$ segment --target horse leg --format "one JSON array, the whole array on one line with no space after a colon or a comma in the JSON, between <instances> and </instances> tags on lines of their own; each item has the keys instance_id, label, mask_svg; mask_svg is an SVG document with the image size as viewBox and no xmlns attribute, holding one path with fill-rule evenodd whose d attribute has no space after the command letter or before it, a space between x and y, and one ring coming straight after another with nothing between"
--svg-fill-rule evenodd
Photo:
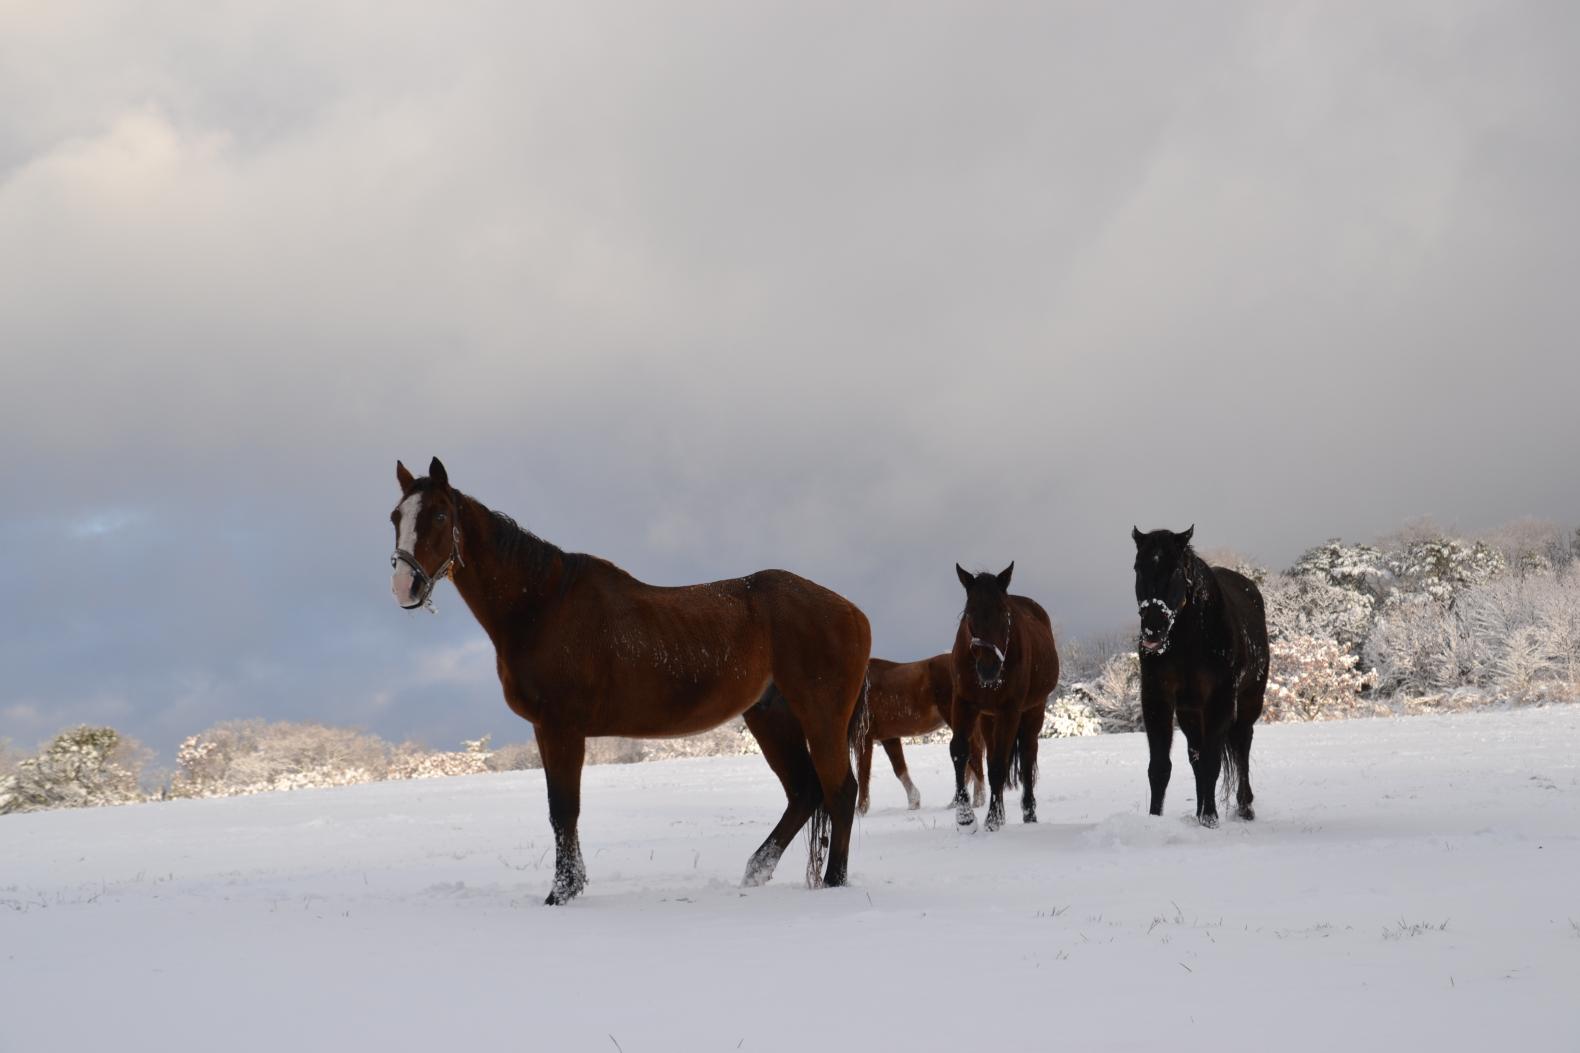
<instances>
[{"instance_id":1,"label":"horse leg","mask_svg":"<svg viewBox=\"0 0 1580 1053\"><path fill-rule=\"evenodd\" d=\"M1237 811L1240 818L1246 820L1255 820L1253 804L1254 798L1249 777L1249 757L1254 728L1254 723L1242 723L1232 727L1229 732L1228 743L1238 775L1237 798Z\"/></svg>"},{"instance_id":2,"label":"horse leg","mask_svg":"<svg viewBox=\"0 0 1580 1053\"><path fill-rule=\"evenodd\" d=\"M950 743L950 755L954 765L956 789L952 804L956 811L957 826L963 828L972 827L976 821L972 805L965 788L966 771L972 752L972 739L979 736L978 726L979 718L978 711L963 699L956 698L951 708L951 727L953 732Z\"/></svg>"},{"instance_id":3,"label":"horse leg","mask_svg":"<svg viewBox=\"0 0 1580 1053\"><path fill-rule=\"evenodd\" d=\"M921 805L921 798L918 790L909 776L900 738L891 738L883 741L883 746L896 776L906 791L909 810L918 810Z\"/></svg>"},{"instance_id":4,"label":"horse leg","mask_svg":"<svg viewBox=\"0 0 1580 1053\"><path fill-rule=\"evenodd\" d=\"M1143 706L1143 718L1149 749L1149 763L1147 771L1150 790L1149 814L1160 817L1172 767L1170 753L1174 732L1174 717L1172 709L1162 706L1149 707Z\"/></svg>"},{"instance_id":5,"label":"horse leg","mask_svg":"<svg viewBox=\"0 0 1580 1053\"><path fill-rule=\"evenodd\" d=\"M1206 726L1205 713L1192 713L1180 722L1185 735L1196 786L1196 816L1202 827L1215 828L1219 823L1216 805L1216 787L1222 764L1223 732Z\"/></svg>"},{"instance_id":6,"label":"horse leg","mask_svg":"<svg viewBox=\"0 0 1580 1053\"><path fill-rule=\"evenodd\" d=\"M1037 822L1034 788L1037 772L1037 758L1039 747L1039 735L1045 718L1045 707L1039 707L1024 714L1021 719L1017 739L1020 774L1022 785L1022 803L1023 821L1028 824Z\"/></svg>"},{"instance_id":7,"label":"horse leg","mask_svg":"<svg viewBox=\"0 0 1580 1053\"><path fill-rule=\"evenodd\" d=\"M869 731L861 736L858 748L857 778L858 784L858 798L856 808L858 814L866 815L870 807L870 781L873 750L873 737ZM887 751L887 741L885 747Z\"/></svg>"},{"instance_id":8,"label":"horse leg","mask_svg":"<svg viewBox=\"0 0 1580 1053\"><path fill-rule=\"evenodd\" d=\"M1008 778L1018 732L1018 724L1005 717L995 719L988 752L989 800L984 826L989 832L1001 829L1005 820L1004 791Z\"/></svg>"},{"instance_id":9,"label":"horse leg","mask_svg":"<svg viewBox=\"0 0 1580 1053\"><path fill-rule=\"evenodd\" d=\"M556 905L567 903L585 888L586 871L580 848L577 828L580 803L580 781L585 754L585 739L582 735L535 727L536 736L545 773L551 825L555 836L556 857L555 878L545 904Z\"/></svg>"},{"instance_id":10,"label":"horse leg","mask_svg":"<svg viewBox=\"0 0 1580 1053\"><path fill-rule=\"evenodd\" d=\"M764 885L770 880L782 854L813 814L821 798L821 791L801 727L776 691L771 687L762 700L743 714L747 727L759 744L765 759L781 782L787 797L787 807L780 820L768 837L749 859L742 884L749 887Z\"/></svg>"},{"instance_id":11,"label":"horse leg","mask_svg":"<svg viewBox=\"0 0 1580 1053\"><path fill-rule=\"evenodd\" d=\"M986 744L979 725L974 731L971 741L970 772L973 785L972 796L972 807L981 807L986 802L986 783L985 764Z\"/></svg>"}]
</instances>

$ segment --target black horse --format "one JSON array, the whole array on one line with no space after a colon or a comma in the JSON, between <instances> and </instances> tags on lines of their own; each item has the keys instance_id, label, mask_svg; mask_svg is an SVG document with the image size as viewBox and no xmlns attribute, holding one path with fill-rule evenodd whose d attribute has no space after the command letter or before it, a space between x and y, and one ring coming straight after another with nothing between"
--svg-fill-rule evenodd
<instances>
[{"instance_id":1,"label":"black horse","mask_svg":"<svg viewBox=\"0 0 1580 1053\"><path fill-rule=\"evenodd\" d=\"M1262 712L1268 669L1269 648L1264 603L1256 584L1235 571L1206 564L1190 547L1194 526L1182 533L1160 530L1144 534L1133 527L1132 535L1137 547L1135 593L1139 605L1142 714L1150 749L1150 814L1160 815L1172 767L1170 753L1176 716L1186 739L1196 783L1196 815L1202 826L1218 826L1214 790L1222 766L1225 798L1236 780L1238 815L1245 820L1254 819L1248 759L1255 722Z\"/></svg>"}]
</instances>

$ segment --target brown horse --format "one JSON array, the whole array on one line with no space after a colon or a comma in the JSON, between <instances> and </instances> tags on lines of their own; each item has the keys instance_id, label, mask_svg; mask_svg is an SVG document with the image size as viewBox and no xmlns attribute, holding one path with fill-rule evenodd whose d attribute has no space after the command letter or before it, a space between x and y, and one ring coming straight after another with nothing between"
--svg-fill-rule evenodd
<instances>
[{"instance_id":1,"label":"brown horse","mask_svg":"<svg viewBox=\"0 0 1580 1053\"><path fill-rule=\"evenodd\" d=\"M686 587L648 586L606 560L562 551L450 486L444 466L434 457L427 477L417 478L397 463L401 498L391 517L397 536L392 591L404 609L425 606L438 579L448 575L495 647L499 677L508 707L533 724L545 771L550 818L556 841L556 871L547 903L562 904L581 892L587 879L577 832L585 741L589 736L674 737L700 733L741 714L785 790L789 803L779 823L746 864L745 885L767 882L783 852L801 828L813 820L808 878L815 885L821 857L827 852L826 886L845 884L856 791L849 755L859 731L871 629L863 612L841 596L786 571L766 570L740 578Z\"/></svg>"},{"instance_id":2,"label":"brown horse","mask_svg":"<svg viewBox=\"0 0 1580 1053\"><path fill-rule=\"evenodd\" d=\"M929 734L947 724L953 692L950 671L951 656L947 653L919 661L900 663L874 658L868 664L870 723L859 743L857 774L858 784L857 812L865 816L870 806L869 788L874 741L882 742L896 776L905 788L910 810L920 808L920 794L909 776L900 738ZM970 766L974 804L980 806L984 801L983 742L979 729L973 736Z\"/></svg>"},{"instance_id":3,"label":"brown horse","mask_svg":"<svg viewBox=\"0 0 1580 1053\"><path fill-rule=\"evenodd\" d=\"M1022 809L1024 822L1036 823L1035 786L1038 737L1044 721L1046 701L1058 684L1059 660L1049 617L1040 605L1027 597L1008 594L1014 563L999 574L970 574L956 564L957 574L968 595L951 654L951 674L954 694L950 722L952 730L951 753L955 765L957 825L971 827L976 819L965 792L965 773L971 734L980 722L987 749L990 799L984 825L990 831L999 829L1004 823L1003 791L1007 782L1013 788L1017 775L1023 784Z\"/></svg>"}]
</instances>

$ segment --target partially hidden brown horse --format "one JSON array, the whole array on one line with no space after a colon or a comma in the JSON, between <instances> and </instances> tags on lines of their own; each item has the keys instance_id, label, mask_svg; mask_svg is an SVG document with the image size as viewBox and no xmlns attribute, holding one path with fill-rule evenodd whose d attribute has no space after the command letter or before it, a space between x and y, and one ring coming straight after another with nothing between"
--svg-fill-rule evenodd
<instances>
[{"instance_id":1,"label":"partially hidden brown horse","mask_svg":"<svg viewBox=\"0 0 1580 1053\"><path fill-rule=\"evenodd\" d=\"M965 791L965 773L972 731L979 726L986 741L990 798L984 825L990 832L1004 825L1003 789L1021 782L1023 821L1036 823L1035 788L1039 734L1044 722L1046 702L1058 683L1059 660L1048 614L1034 599L1008 593L1014 563L998 574L970 574L956 564L957 576L968 594L951 655L951 674L953 687L951 756L955 764L957 825L970 828L976 820Z\"/></svg>"},{"instance_id":2,"label":"partially hidden brown horse","mask_svg":"<svg viewBox=\"0 0 1580 1053\"><path fill-rule=\"evenodd\" d=\"M873 657L868 665L868 701L870 717L867 730L858 744L858 814L866 815L870 805L870 780L874 741L881 742L896 775L906 791L909 810L920 808L920 794L909 776L901 742L902 738L929 734L948 724L953 689L950 671L951 655L947 653L903 664ZM975 806L984 803L983 741L979 730L973 735L970 768Z\"/></svg>"},{"instance_id":3,"label":"partially hidden brown horse","mask_svg":"<svg viewBox=\"0 0 1580 1053\"><path fill-rule=\"evenodd\" d=\"M578 838L581 775L588 736L673 737L700 733L741 714L785 790L788 803L781 820L747 862L744 885L764 884L794 836L812 820L809 883L818 884L817 870L826 852L825 886L845 884L856 794L850 754L859 732L871 633L868 620L855 605L821 586L779 569L687 588L646 585L604 559L563 551L451 486L444 465L435 457L423 479L396 463L401 497L391 517L396 536L391 589L402 608L425 607L439 578L449 577L494 645L506 705L533 725L542 759L556 852L555 878L546 903L563 904L584 890L586 873Z\"/></svg>"}]
</instances>

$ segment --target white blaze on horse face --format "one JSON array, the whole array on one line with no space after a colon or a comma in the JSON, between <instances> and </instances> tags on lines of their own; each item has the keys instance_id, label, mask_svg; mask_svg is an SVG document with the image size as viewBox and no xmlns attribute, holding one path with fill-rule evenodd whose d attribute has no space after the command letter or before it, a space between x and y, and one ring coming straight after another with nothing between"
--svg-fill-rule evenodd
<instances>
[{"instance_id":1,"label":"white blaze on horse face","mask_svg":"<svg viewBox=\"0 0 1580 1053\"><path fill-rule=\"evenodd\" d=\"M402 501L398 509L399 518L396 548L415 555L417 521L422 502L422 494L413 494ZM415 576L409 566L403 561L397 561L392 576L391 590L397 604L403 607L409 606L415 597Z\"/></svg>"}]
</instances>

